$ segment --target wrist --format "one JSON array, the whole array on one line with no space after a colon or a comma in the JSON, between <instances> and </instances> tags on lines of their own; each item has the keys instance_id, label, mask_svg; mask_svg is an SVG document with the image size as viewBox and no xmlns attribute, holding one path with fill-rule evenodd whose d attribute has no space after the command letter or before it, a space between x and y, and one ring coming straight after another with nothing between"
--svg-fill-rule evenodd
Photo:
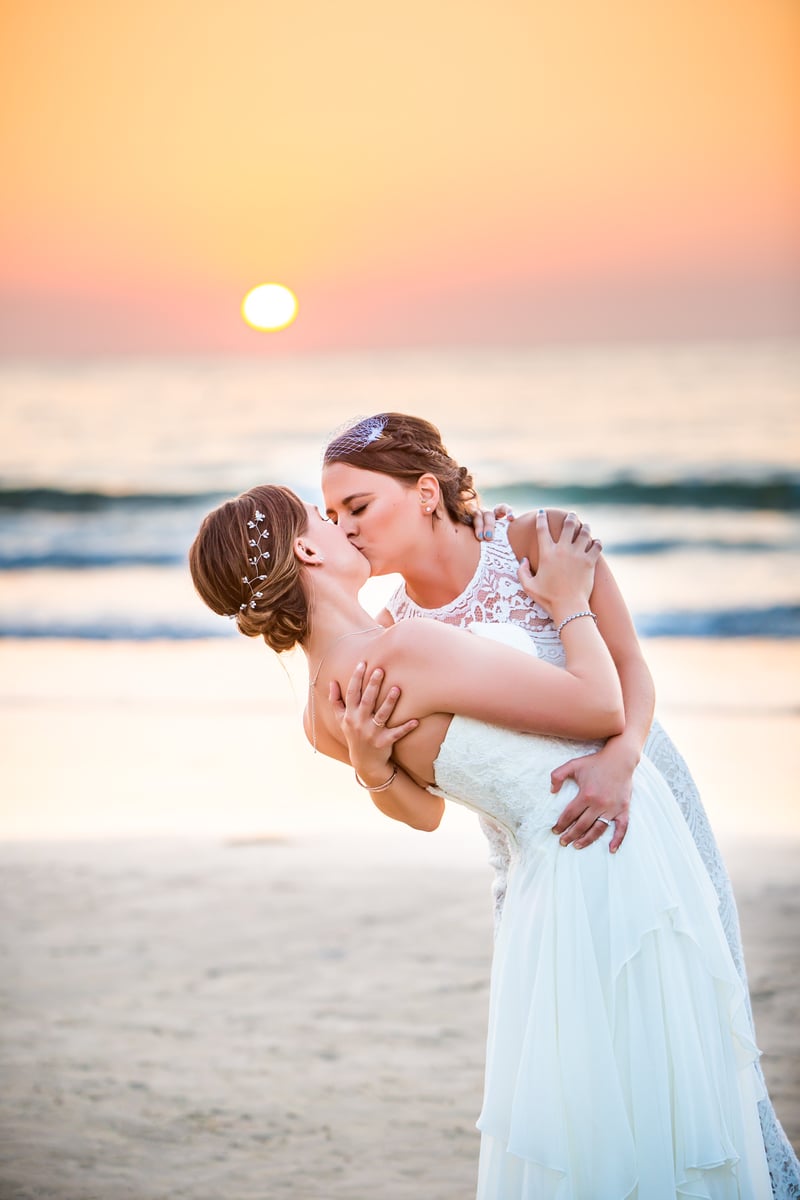
<instances>
[{"instance_id":1,"label":"wrist","mask_svg":"<svg viewBox=\"0 0 800 1200\"><path fill-rule=\"evenodd\" d=\"M572 614L589 610L591 606L588 597L574 596L570 598L558 597L552 604L545 606L555 626L557 626Z\"/></svg>"},{"instance_id":2,"label":"wrist","mask_svg":"<svg viewBox=\"0 0 800 1200\"><path fill-rule=\"evenodd\" d=\"M387 790L394 782L398 773L398 767L390 762L380 779L372 777L365 778L356 770L354 770L356 781L360 787L371 792L379 792Z\"/></svg>"},{"instance_id":3,"label":"wrist","mask_svg":"<svg viewBox=\"0 0 800 1200\"><path fill-rule=\"evenodd\" d=\"M608 738L601 752L606 756L613 757L616 761L629 767L632 772L641 760L643 748L643 741L626 729L621 733Z\"/></svg>"},{"instance_id":4,"label":"wrist","mask_svg":"<svg viewBox=\"0 0 800 1200\"><path fill-rule=\"evenodd\" d=\"M596 625L598 620L597 616L588 608L584 608L573 612L564 617L556 627L556 631L560 636L563 630L571 623L580 619L591 619Z\"/></svg>"}]
</instances>

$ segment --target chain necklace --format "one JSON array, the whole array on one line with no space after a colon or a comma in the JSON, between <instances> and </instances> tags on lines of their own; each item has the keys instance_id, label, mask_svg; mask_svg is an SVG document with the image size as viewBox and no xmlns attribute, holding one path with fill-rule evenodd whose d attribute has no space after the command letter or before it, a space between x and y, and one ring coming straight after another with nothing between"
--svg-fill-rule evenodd
<instances>
[{"instance_id":1,"label":"chain necklace","mask_svg":"<svg viewBox=\"0 0 800 1200\"><path fill-rule=\"evenodd\" d=\"M372 626L346 633L336 638L330 645L321 658L314 674L309 680L309 708L313 751L317 753L315 712L315 687L323 664L331 650L341 641L347 638L368 632L382 630L383 626L373 625Z\"/></svg>"}]
</instances>

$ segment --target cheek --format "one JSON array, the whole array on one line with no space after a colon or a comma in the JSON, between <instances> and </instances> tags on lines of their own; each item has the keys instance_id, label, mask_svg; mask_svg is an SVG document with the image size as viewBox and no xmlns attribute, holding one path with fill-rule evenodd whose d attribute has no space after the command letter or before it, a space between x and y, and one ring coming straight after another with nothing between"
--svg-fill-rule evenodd
<instances>
[{"instance_id":1,"label":"cheek","mask_svg":"<svg viewBox=\"0 0 800 1200\"><path fill-rule=\"evenodd\" d=\"M380 513L376 513L370 528L370 536L377 541L385 540L394 544L408 526L408 516L403 502L395 502L385 506Z\"/></svg>"}]
</instances>

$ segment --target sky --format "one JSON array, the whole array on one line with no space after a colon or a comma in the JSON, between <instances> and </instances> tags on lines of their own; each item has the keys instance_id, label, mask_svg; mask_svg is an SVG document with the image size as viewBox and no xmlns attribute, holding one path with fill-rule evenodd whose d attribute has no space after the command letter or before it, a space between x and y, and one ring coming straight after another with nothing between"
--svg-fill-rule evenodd
<instances>
[{"instance_id":1,"label":"sky","mask_svg":"<svg viewBox=\"0 0 800 1200\"><path fill-rule=\"evenodd\" d=\"M202 353L284 354L319 350L633 338L779 335L798 332L800 311L800 5L794 0L409 0L393 4L372 0L229 0L3 0L0 4L0 356L15 357ZM256 333L240 317L240 301L250 287L275 280L293 288L300 303L297 321L279 334Z\"/></svg>"}]
</instances>

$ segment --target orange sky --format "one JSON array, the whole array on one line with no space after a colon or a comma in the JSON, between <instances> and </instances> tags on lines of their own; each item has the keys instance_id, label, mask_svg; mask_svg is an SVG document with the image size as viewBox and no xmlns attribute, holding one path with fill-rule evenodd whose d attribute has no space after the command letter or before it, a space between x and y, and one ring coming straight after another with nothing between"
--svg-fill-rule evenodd
<instances>
[{"instance_id":1,"label":"orange sky","mask_svg":"<svg viewBox=\"0 0 800 1200\"><path fill-rule=\"evenodd\" d=\"M781 332L800 325L800 8L796 0L504 0L409 0L391 6L374 0L230 0L4 0L1 23L0 353L19 354L224 350L264 353L351 346L526 342L558 337ZM240 321L239 300L248 288L267 279L286 282L298 293L302 311L295 325L278 335L256 334Z\"/></svg>"}]
</instances>

